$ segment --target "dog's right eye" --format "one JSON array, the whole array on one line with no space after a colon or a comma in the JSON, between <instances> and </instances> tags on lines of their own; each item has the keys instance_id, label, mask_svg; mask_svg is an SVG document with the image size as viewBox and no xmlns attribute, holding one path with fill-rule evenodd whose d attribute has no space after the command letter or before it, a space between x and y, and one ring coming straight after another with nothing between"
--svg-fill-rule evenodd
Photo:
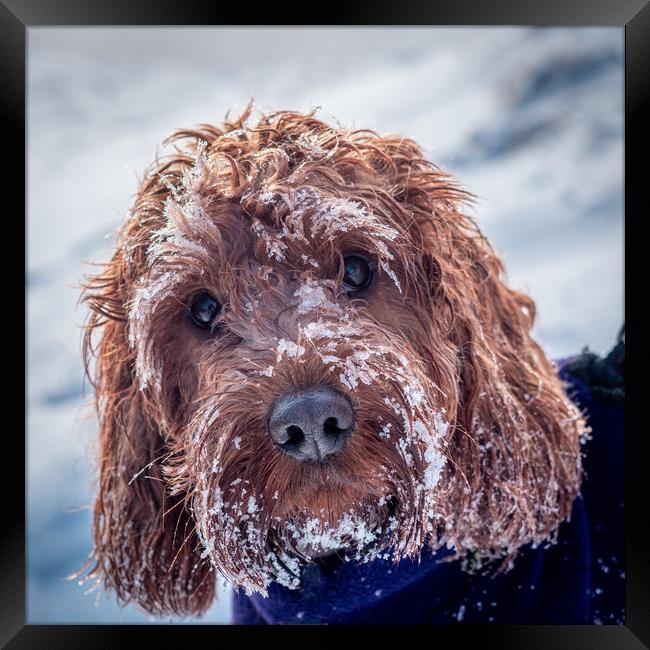
<instances>
[{"instance_id":1,"label":"dog's right eye","mask_svg":"<svg viewBox=\"0 0 650 650\"><path fill-rule=\"evenodd\" d=\"M370 285L372 278L372 268L369 262L363 257L359 255L349 255L344 258L344 274L342 282L344 289L350 293L354 293L362 290L366 288Z\"/></svg>"},{"instance_id":2,"label":"dog's right eye","mask_svg":"<svg viewBox=\"0 0 650 650\"><path fill-rule=\"evenodd\" d=\"M204 329L210 328L221 312L221 304L212 296L206 292L202 292L197 294L191 299L189 307L189 312L193 323L198 327Z\"/></svg>"}]
</instances>

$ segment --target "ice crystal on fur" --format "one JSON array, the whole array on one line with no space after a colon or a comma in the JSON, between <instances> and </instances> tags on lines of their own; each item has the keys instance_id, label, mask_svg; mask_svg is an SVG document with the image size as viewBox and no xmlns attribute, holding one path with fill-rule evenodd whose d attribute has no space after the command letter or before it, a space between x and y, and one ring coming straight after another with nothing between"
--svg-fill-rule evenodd
<instances>
[{"instance_id":1,"label":"ice crystal on fur","mask_svg":"<svg viewBox=\"0 0 650 650\"><path fill-rule=\"evenodd\" d=\"M322 147L318 142L318 135L311 133L302 133L297 141L305 152L311 157L319 157L327 154L327 150Z\"/></svg>"},{"instance_id":2,"label":"ice crystal on fur","mask_svg":"<svg viewBox=\"0 0 650 650\"><path fill-rule=\"evenodd\" d=\"M376 237L392 240L398 236L398 232L393 228L385 225L361 203L347 198L328 198L321 201L318 208L311 218L312 232L320 234L329 241L333 241L339 233L348 231L352 229L366 229Z\"/></svg>"},{"instance_id":3,"label":"ice crystal on fur","mask_svg":"<svg viewBox=\"0 0 650 650\"><path fill-rule=\"evenodd\" d=\"M378 538L378 531L372 528L370 522L352 511L344 513L341 519L336 526L331 526L316 517L311 517L298 526L292 522L286 523L286 528L296 544L297 550L306 557L316 554L323 554L343 548L352 547L364 549ZM361 559L360 555L357 559Z\"/></svg>"},{"instance_id":4,"label":"ice crystal on fur","mask_svg":"<svg viewBox=\"0 0 650 650\"><path fill-rule=\"evenodd\" d=\"M285 259L285 253L287 246L280 238L272 234L258 221L254 221L253 225L253 229L259 238L260 237L265 244L268 257L273 258L280 262Z\"/></svg>"},{"instance_id":5,"label":"ice crystal on fur","mask_svg":"<svg viewBox=\"0 0 650 650\"><path fill-rule=\"evenodd\" d=\"M323 288L315 279L307 278L303 284L295 290L293 295L297 297L299 301L298 306L298 312L301 314L307 313L317 308L328 309L337 309L336 305L329 301Z\"/></svg>"},{"instance_id":6,"label":"ice crystal on fur","mask_svg":"<svg viewBox=\"0 0 650 650\"><path fill-rule=\"evenodd\" d=\"M281 360L283 355L285 354L289 357L298 357L302 355L305 351L304 347L293 342L284 339L280 339L277 346L277 361Z\"/></svg>"},{"instance_id":7,"label":"ice crystal on fur","mask_svg":"<svg viewBox=\"0 0 650 650\"><path fill-rule=\"evenodd\" d=\"M395 284L401 294L402 290L401 283L397 275L390 267L387 262L382 261L381 267L391 278Z\"/></svg>"},{"instance_id":8,"label":"ice crystal on fur","mask_svg":"<svg viewBox=\"0 0 650 650\"><path fill-rule=\"evenodd\" d=\"M141 390L143 390L153 381L156 387L160 389L160 368L156 361L156 357L147 337L147 332L151 324L152 313L156 305L171 294L178 279L178 275L171 271L166 271L157 275L143 279L137 289L129 311L129 331L128 335L129 345L137 350L136 365Z\"/></svg>"},{"instance_id":9,"label":"ice crystal on fur","mask_svg":"<svg viewBox=\"0 0 650 650\"><path fill-rule=\"evenodd\" d=\"M314 267L315 268L319 268L320 266L319 262L307 255L303 254L301 256L302 261L306 264L308 264Z\"/></svg>"}]
</instances>

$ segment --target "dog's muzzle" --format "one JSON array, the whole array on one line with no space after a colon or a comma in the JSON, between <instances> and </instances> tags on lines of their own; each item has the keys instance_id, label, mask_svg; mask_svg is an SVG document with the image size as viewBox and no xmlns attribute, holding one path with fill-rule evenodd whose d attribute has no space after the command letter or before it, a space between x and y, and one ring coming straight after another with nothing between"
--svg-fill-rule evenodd
<instances>
[{"instance_id":1,"label":"dog's muzzle","mask_svg":"<svg viewBox=\"0 0 650 650\"><path fill-rule=\"evenodd\" d=\"M343 449L352 429L354 421L354 413L352 405L344 395L326 386L315 387L286 394L276 401L270 409L268 419L268 432L272 439L282 451L299 460L323 462Z\"/></svg>"}]
</instances>

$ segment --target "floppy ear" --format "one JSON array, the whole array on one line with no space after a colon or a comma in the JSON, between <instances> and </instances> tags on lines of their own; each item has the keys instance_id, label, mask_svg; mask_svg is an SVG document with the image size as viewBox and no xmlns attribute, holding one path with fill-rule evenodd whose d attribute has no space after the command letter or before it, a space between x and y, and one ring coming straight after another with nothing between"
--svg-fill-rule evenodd
<instances>
[{"instance_id":1,"label":"floppy ear","mask_svg":"<svg viewBox=\"0 0 650 650\"><path fill-rule=\"evenodd\" d=\"M582 477L580 446L589 430L579 410L569 401L555 366L529 335L535 316L534 301L504 284L502 263L472 220L460 208L474 198L459 187L450 176L426 160L419 146L408 138L389 136L372 140L368 161L384 176L399 207L395 214L408 215L404 222L412 243L409 260L401 262L406 273L415 258L419 270L413 279L416 296L425 293L429 304L422 315L431 336L422 353L429 355L434 371L450 361L442 351L455 348L456 368L447 368L446 377L456 376L455 386L442 386L452 408L458 393L454 432L447 448L450 458L436 503L441 522L437 541L457 550L458 555L512 558L524 543L538 544L548 538L570 514Z\"/></svg>"},{"instance_id":2,"label":"floppy ear","mask_svg":"<svg viewBox=\"0 0 650 650\"><path fill-rule=\"evenodd\" d=\"M90 315L84 339L84 354L87 372L95 389L100 428L99 449L99 488L94 508L94 549L91 558L94 564L88 576L114 590L121 604L135 603L154 615L198 615L207 610L213 600L215 580L208 560L201 558L201 547L195 529L195 523L184 494L172 491L162 469L162 463L171 451L157 424L155 416L149 416L147 402L134 377L135 353L128 344L127 303L134 278L129 276L144 260L124 260L124 247L119 247L104 272L91 278L85 286L82 300L90 306ZM128 229L140 219L129 221L122 234L126 238ZM93 335L99 335L97 347L93 346ZM94 372L88 369L94 356ZM136 247L134 255L144 255Z\"/></svg>"},{"instance_id":3,"label":"floppy ear","mask_svg":"<svg viewBox=\"0 0 650 650\"><path fill-rule=\"evenodd\" d=\"M578 493L582 473L580 445L588 429L579 411L568 399L555 366L530 336L536 308L530 298L505 286L501 261L470 219L459 213L442 214L437 236L445 229L452 245L428 265L434 270L437 298L445 303L450 335L457 350L460 400L456 420L457 427L450 449L452 457L448 520L452 522L447 531L457 549L513 558L521 544L539 544L553 534L561 522L570 516L573 502ZM440 245L431 243L430 251L440 250Z\"/></svg>"}]
</instances>

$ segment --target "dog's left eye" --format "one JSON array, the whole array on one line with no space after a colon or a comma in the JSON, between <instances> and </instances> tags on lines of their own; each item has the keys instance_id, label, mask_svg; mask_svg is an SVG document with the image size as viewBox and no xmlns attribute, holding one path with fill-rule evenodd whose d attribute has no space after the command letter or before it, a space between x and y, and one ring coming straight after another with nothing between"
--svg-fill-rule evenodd
<instances>
[{"instance_id":1,"label":"dog's left eye","mask_svg":"<svg viewBox=\"0 0 650 650\"><path fill-rule=\"evenodd\" d=\"M372 279L372 269L370 263L364 258L358 255L349 255L344 258L344 274L342 282L344 288L349 292L358 292L368 287Z\"/></svg>"},{"instance_id":2,"label":"dog's left eye","mask_svg":"<svg viewBox=\"0 0 650 650\"><path fill-rule=\"evenodd\" d=\"M212 296L205 291L194 296L190 301L189 310L190 315L193 322L198 328L206 329L211 327L221 311L221 304Z\"/></svg>"}]
</instances>

